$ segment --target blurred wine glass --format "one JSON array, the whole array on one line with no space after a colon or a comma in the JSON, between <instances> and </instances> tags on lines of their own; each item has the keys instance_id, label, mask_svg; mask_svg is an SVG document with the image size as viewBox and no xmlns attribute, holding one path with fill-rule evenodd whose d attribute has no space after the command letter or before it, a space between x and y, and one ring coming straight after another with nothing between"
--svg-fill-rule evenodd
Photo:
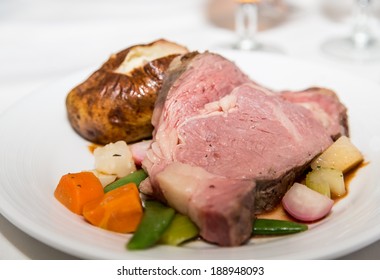
<instances>
[{"instance_id":1,"label":"blurred wine glass","mask_svg":"<svg viewBox=\"0 0 380 280\"><path fill-rule=\"evenodd\" d=\"M258 27L258 6L259 0L236 0L237 3L235 15L235 29L237 34L238 40L236 43L235 48L241 50L255 50L263 47L259 44L256 38L257 31Z\"/></svg>"},{"instance_id":2,"label":"blurred wine glass","mask_svg":"<svg viewBox=\"0 0 380 280\"><path fill-rule=\"evenodd\" d=\"M364 61L380 59L380 44L379 39L377 39L372 31L370 22L372 18L371 16L372 0L355 0L355 4L354 21L352 31L350 35L346 37L336 37L328 40L322 44L322 50L327 54L339 58L356 61Z\"/></svg>"},{"instance_id":3,"label":"blurred wine glass","mask_svg":"<svg viewBox=\"0 0 380 280\"><path fill-rule=\"evenodd\" d=\"M281 52L280 48L276 46L270 45L259 40L260 32L273 28L282 23L287 18L288 12L288 7L284 1L280 0L209 0L208 17L211 21L211 22L219 27L226 28L234 31L235 36L235 40L223 46L240 50L256 50Z\"/></svg>"},{"instance_id":4,"label":"blurred wine glass","mask_svg":"<svg viewBox=\"0 0 380 280\"><path fill-rule=\"evenodd\" d=\"M260 2L260 0L235 0L237 4L235 11L235 30L237 37L237 43L233 46L235 49L248 51L272 51L277 52L280 50L277 47L265 44L257 40L258 22L258 5Z\"/></svg>"}]
</instances>

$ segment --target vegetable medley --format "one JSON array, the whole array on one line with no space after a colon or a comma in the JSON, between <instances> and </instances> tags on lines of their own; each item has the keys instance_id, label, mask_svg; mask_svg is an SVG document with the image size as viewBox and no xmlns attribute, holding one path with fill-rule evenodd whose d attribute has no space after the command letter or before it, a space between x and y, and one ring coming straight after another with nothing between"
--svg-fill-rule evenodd
<instances>
[{"instance_id":1,"label":"vegetable medley","mask_svg":"<svg viewBox=\"0 0 380 280\"><path fill-rule=\"evenodd\" d=\"M158 244L164 244L177 246L199 237L199 228L187 217L158 201L143 198L139 191L139 184L149 176L140 166L145 152L138 147L147 147L146 141L128 146L123 140L94 149L95 170L83 171L76 173L69 173L62 176L54 192L55 198L73 213L83 216L86 221L93 225L103 229L120 233L132 233L133 235L125 247L129 250L135 250L148 248ZM342 136L336 141L323 153L313 161L303 183L297 182L292 185L282 199L282 205L288 215L296 221L265 219L255 219L252 230L252 235L280 235L298 233L308 229L307 223L319 220L328 215L333 207L335 198L343 197L347 192L344 179L344 175L363 161L363 157L359 150L354 146L348 137Z\"/></svg>"}]
</instances>

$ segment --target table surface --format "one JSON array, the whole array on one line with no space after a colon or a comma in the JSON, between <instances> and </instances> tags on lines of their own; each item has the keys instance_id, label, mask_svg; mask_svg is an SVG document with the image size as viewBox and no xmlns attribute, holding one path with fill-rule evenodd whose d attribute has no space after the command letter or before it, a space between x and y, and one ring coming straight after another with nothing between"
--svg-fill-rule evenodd
<instances>
[{"instance_id":1,"label":"table surface","mask_svg":"<svg viewBox=\"0 0 380 280\"><path fill-rule=\"evenodd\" d=\"M33 1L21 0L2 0L0 7L0 116L8 108L27 95L73 72L87 68L94 68L102 64L109 55L128 46L161 38L165 38L185 45L192 49L204 50L211 49L232 42L236 39L232 30L215 23L216 16L221 15L228 0L218 0L218 4L205 0L180 1L172 0L147 0L135 1L129 0L37 0ZM285 9L278 12L277 17L280 22L262 30L257 34L260 40L280 47L286 56L326 65L380 83L380 61L362 62L349 62L329 57L322 53L320 47L323 41L331 36L347 34L350 30L350 0L334 1L288 0L283 2ZM77 259L66 254L44 244L24 233L0 215L0 259ZM380 259L380 241L343 257L340 259ZM375 30L379 30L379 5L375 1L373 26ZM261 25L266 26L264 16Z\"/></svg>"}]
</instances>

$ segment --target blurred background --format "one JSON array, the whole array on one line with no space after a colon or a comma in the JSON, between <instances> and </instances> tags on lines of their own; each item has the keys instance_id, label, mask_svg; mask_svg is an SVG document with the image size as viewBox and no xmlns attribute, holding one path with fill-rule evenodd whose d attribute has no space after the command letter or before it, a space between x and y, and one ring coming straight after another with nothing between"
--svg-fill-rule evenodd
<instances>
[{"instance_id":1,"label":"blurred background","mask_svg":"<svg viewBox=\"0 0 380 280\"><path fill-rule=\"evenodd\" d=\"M0 0L0 95L12 93L11 101L14 101L41 85L55 78L59 78L77 70L100 65L110 54L134 44L151 41L161 37L186 45L191 49L212 49L225 46L237 39L234 33L234 7L236 3L232 0L197 0L185 1L163 0ZM264 0L260 2L259 13L258 35L261 40L281 47L285 55L311 60L323 61L345 69L380 81L378 65L354 66L341 61L335 63L320 52L320 45L327 37L350 33L349 21L351 17L353 0ZM373 30L379 32L380 1L373 0ZM1 103L0 110L4 109L5 104Z\"/></svg>"},{"instance_id":2,"label":"blurred background","mask_svg":"<svg viewBox=\"0 0 380 280\"><path fill-rule=\"evenodd\" d=\"M234 18L236 3L232 0L191 0L187 1L167 0L0 0L0 115L19 100L47 84L83 69L95 69L108 59L111 54L132 45L150 42L159 38L163 38L185 45L192 50L213 50L232 47L237 38L234 29ZM352 28L353 0L262 0L259 5L257 37L260 41L278 46L282 54L294 58L322 64L329 68L336 68L380 83L380 60L360 61L349 61L328 56L320 50L322 43L330 37L349 35ZM0 258L22 258L67 257L44 245L24 234L0 216ZM380 37L380 0L373 0L369 20L371 31L375 37ZM380 257L380 242L346 258L364 258L376 255Z\"/></svg>"}]
</instances>

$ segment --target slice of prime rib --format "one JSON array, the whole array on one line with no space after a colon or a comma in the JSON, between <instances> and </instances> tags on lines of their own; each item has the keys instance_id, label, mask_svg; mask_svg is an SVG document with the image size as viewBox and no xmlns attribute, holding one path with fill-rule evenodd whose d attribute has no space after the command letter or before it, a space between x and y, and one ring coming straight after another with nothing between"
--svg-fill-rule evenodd
<instances>
[{"instance_id":1,"label":"slice of prime rib","mask_svg":"<svg viewBox=\"0 0 380 280\"><path fill-rule=\"evenodd\" d=\"M309 88L303 91L287 91L281 92L281 97L290 102L301 105L308 109L313 113L314 117L321 121L323 125L328 131L334 141L342 135L348 135L349 133L346 107L342 104L336 94L331 90L325 88L313 87L314 88Z\"/></svg>"},{"instance_id":2,"label":"slice of prime rib","mask_svg":"<svg viewBox=\"0 0 380 280\"><path fill-rule=\"evenodd\" d=\"M236 246L245 242L250 238L255 214L270 210L277 206L287 189L305 170L313 158L325 150L338 135L336 130L329 129L338 121L336 117L326 118L329 114L324 102L311 100L314 107L318 107L323 119L306 105L306 99L293 98L291 92L275 93L251 81L235 64L219 55L206 52L188 54L173 60L154 109L152 121L154 126L153 141L142 164L150 177L141 184L141 189L173 207L178 211L189 216L200 227L200 234L205 240L224 246ZM340 127L348 127L343 122L347 118L341 117L338 125L340 129L339 133L347 133ZM311 90L306 93L317 92L320 100L324 100L318 90Z\"/></svg>"}]
</instances>

